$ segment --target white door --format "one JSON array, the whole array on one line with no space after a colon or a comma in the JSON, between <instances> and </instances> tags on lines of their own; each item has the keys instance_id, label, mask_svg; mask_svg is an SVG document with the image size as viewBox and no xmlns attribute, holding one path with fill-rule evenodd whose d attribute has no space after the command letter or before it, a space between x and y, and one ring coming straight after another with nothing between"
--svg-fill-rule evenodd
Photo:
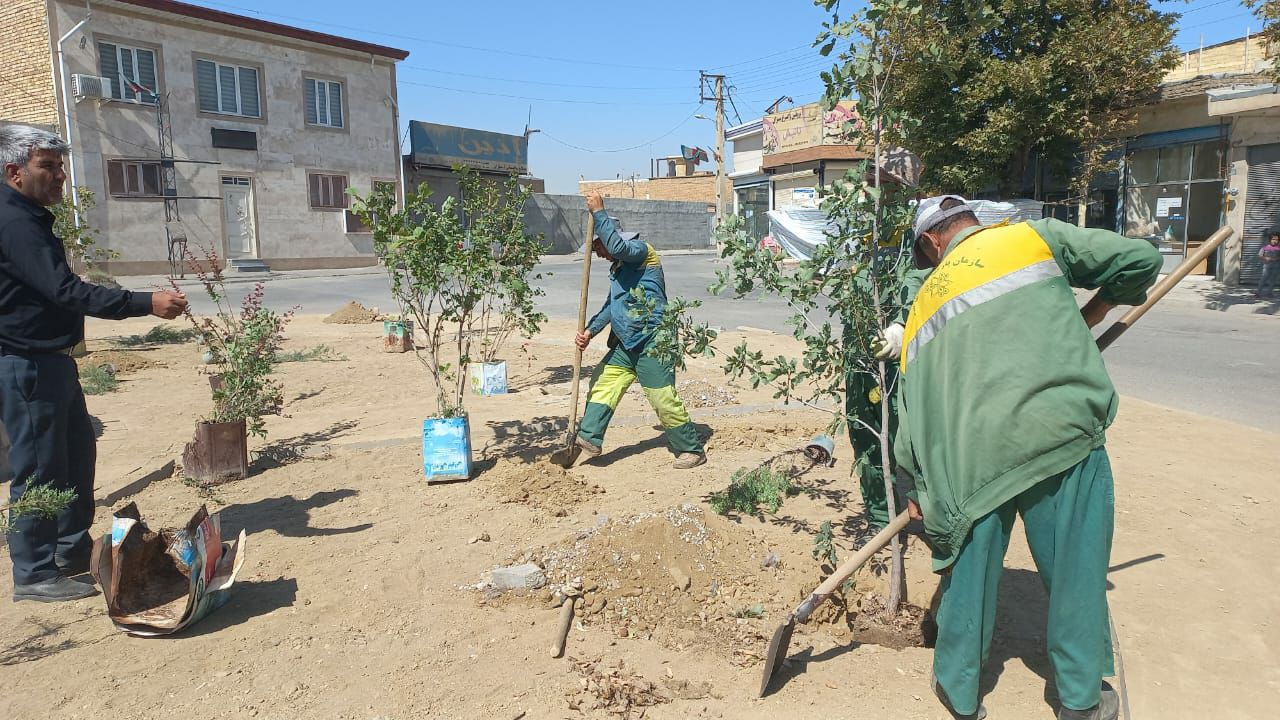
<instances>
[{"instance_id":1,"label":"white door","mask_svg":"<svg viewBox=\"0 0 1280 720\"><path fill-rule=\"evenodd\" d=\"M253 214L252 189L251 179L246 177L223 176L222 180L224 221L228 258L257 258L257 251L255 225Z\"/></svg>"}]
</instances>

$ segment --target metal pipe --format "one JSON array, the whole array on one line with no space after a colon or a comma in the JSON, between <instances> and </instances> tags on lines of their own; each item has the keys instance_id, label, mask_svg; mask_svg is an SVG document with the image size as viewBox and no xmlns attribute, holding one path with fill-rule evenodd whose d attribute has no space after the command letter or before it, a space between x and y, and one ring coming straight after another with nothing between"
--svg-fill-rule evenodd
<instances>
[{"instance_id":1,"label":"metal pipe","mask_svg":"<svg viewBox=\"0 0 1280 720\"><path fill-rule=\"evenodd\" d=\"M73 214L73 221L76 228L81 227L81 222L77 188L77 179L74 140L71 119L71 104L70 95L66 86L65 60L63 46L67 40L89 21L92 16L92 12L88 0L86 0L86 16L59 38L57 46L59 86L62 93L63 107L63 128L66 135L65 139L69 147L68 156L69 176Z\"/></svg>"}]
</instances>

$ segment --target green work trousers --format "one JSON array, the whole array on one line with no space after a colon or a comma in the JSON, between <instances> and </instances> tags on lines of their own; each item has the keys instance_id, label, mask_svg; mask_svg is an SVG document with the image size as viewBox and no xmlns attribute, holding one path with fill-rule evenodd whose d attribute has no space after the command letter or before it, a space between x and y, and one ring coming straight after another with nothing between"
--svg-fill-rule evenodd
<instances>
[{"instance_id":1,"label":"green work trousers","mask_svg":"<svg viewBox=\"0 0 1280 720\"><path fill-rule=\"evenodd\" d=\"M650 403L656 412L665 431L669 447L673 453L705 453L688 413L675 389L675 376L673 368L645 355L646 345L629 351L620 345L613 347L594 371L585 411L578 429L579 436L600 448L609 423L622 397L633 381L638 379Z\"/></svg>"},{"instance_id":2,"label":"green work trousers","mask_svg":"<svg viewBox=\"0 0 1280 720\"><path fill-rule=\"evenodd\" d=\"M860 425L854 417L877 429L881 423L881 408L879 403L886 401L874 377L865 373L850 371L846 376L846 414L849 418L848 431L850 441L855 453L854 470L858 476L866 516L870 524L880 527L887 525L890 519L883 475L881 444L877 434ZM890 400L890 439L897 424L896 397ZM895 363L886 364L889 386L893 387L897 371ZM904 507L901 499L895 491L895 506L900 512Z\"/></svg>"},{"instance_id":3,"label":"green work trousers","mask_svg":"<svg viewBox=\"0 0 1280 720\"><path fill-rule=\"evenodd\" d=\"M1098 448L1077 465L1037 484L974 523L971 533L941 585L941 600L937 614L938 631L933 673L956 711L962 714L977 712L980 672L989 654L996 611L998 585L1015 518L1021 514L1029 547L1049 597L1047 636L1048 653L1063 707L1087 711L1099 702L1102 677L1114 674L1106 595L1107 573L1113 534L1114 514L1113 478L1105 448Z\"/></svg>"}]
</instances>

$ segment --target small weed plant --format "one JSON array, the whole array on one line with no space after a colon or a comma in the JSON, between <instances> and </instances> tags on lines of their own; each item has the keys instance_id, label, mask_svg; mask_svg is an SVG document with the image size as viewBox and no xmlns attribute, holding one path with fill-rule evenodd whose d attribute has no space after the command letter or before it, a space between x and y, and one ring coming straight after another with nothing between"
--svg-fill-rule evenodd
<instances>
[{"instance_id":1,"label":"small weed plant","mask_svg":"<svg viewBox=\"0 0 1280 720\"><path fill-rule=\"evenodd\" d=\"M727 515L733 512L751 515L760 515L762 507L771 514L776 514L785 498L797 492L788 473L775 470L767 464L752 470L742 468L735 472L727 489L711 495L708 502L711 508L720 515Z\"/></svg>"},{"instance_id":2,"label":"small weed plant","mask_svg":"<svg viewBox=\"0 0 1280 720\"><path fill-rule=\"evenodd\" d=\"M94 365L87 365L79 369L79 377L84 395L100 395L115 391L118 387L118 381L114 374L102 366Z\"/></svg>"},{"instance_id":3,"label":"small weed plant","mask_svg":"<svg viewBox=\"0 0 1280 720\"><path fill-rule=\"evenodd\" d=\"M764 615L764 608L763 604L758 603L753 605L740 607L736 608L731 611L731 617L739 619L761 619Z\"/></svg>"},{"instance_id":4,"label":"small weed plant","mask_svg":"<svg viewBox=\"0 0 1280 720\"><path fill-rule=\"evenodd\" d=\"M838 557L833 534L832 523L828 520L822 523L814 539L814 546L812 550L812 555L814 559L835 568L838 562Z\"/></svg>"},{"instance_id":5,"label":"small weed plant","mask_svg":"<svg viewBox=\"0 0 1280 720\"><path fill-rule=\"evenodd\" d=\"M344 361L349 358L324 343L313 347L300 350L277 353L276 363L307 362L329 362Z\"/></svg>"},{"instance_id":6,"label":"small weed plant","mask_svg":"<svg viewBox=\"0 0 1280 720\"><path fill-rule=\"evenodd\" d=\"M144 334L137 334L121 337L114 340L115 344L124 347L137 347L149 345L170 344L180 344L194 341L200 337L200 333L195 328L180 328L169 325L155 325Z\"/></svg>"}]
</instances>

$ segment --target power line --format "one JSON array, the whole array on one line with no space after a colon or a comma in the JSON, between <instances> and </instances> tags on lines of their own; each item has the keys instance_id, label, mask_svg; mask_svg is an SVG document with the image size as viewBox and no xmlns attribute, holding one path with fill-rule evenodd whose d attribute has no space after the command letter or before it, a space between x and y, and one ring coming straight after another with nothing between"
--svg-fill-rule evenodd
<instances>
[{"instance_id":1,"label":"power line","mask_svg":"<svg viewBox=\"0 0 1280 720\"><path fill-rule=\"evenodd\" d=\"M534 97L486 91L450 87L399 79L400 84L431 88L465 94L489 96L540 102L593 105L602 106L675 106L688 105L688 101L656 102L650 102L642 101L625 103L621 102L567 99Z\"/></svg>"},{"instance_id":2,"label":"power line","mask_svg":"<svg viewBox=\"0 0 1280 720\"><path fill-rule=\"evenodd\" d=\"M334 28L350 33L356 33L424 43L458 49L524 58L581 65L588 65L668 72L693 72L697 70L686 68L676 68L595 61L581 58L560 57L517 52L488 47L474 46L415 36L384 32L375 30L319 21L312 19L273 13L265 13L255 9L222 3L214 3L206 1L206 5L249 13L259 16L293 21L314 26Z\"/></svg>"},{"instance_id":3,"label":"power line","mask_svg":"<svg viewBox=\"0 0 1280 720\"><path fill-rule=\"evenodd\" d=\"M1213 7L1229 3L1234 3L1239 4L1239 0L1217 0L1217 1L1198 7L1187 10L1179 14L1183 16Z\"/></svg>"},{"instance_id":4,"label":"power line","mask_svg":"<svg viewBox=\"0 0 1280 720\"><path fill-rule=\"evenodd\" d=\"M437 69L403 63L398 63L397 70L404 69L477 79L525 85L535 85L583 89L639 91L677 90L687 91L688 87L684 85L652 86L617 86L564 83L482 75Z\"/></svg>"},{"instance_id":5,"label":"power line","mask_svg":"<svg viewBox=\"0 0 1280 720\"><path fill-rule=\"evenodd\" d=\"M156 154L156 159L161 159L158 151L152 145L142 144L117 136L90 122L84 121L77 117L76 122L77 126L96 130L99 134L143 151ZM48 102L46 98L42 98L30 92L30 91L5 77L0 76L0 80L9 85L28 97L39 102ZM60 111L55 100L48 103L56 112ZM185 160L190 158L173 158L177 160Z\"/></svg>"},{"instance_id":6,"label":"power line","mask_svg":"<svg viewBox=\"0 0 1280 720\"><path fill-rule=\"evenodd\" d=\"M728 68L739 67L756 63L760 61L792 53L798 50L813 50L812 44L806 43L806 44L758 57L754 59L716 66L713 69L723 70Z\"/></svg>"},{"instance_id":7,"label":"power line","mask_svg":"<svg viewBox=\"0 0 1280 720\"><path fill-rule=\"evenodd\" d=\"M669 136L681 128L696 115L701 107L700 102L697 109L663 134L649 140L629 147L612 149L594 149L582 147L559 139L543 130L542 134L557 143L569 148L590 153L615 153L631 151L652 144Z\"/></svg>"}]
</instances>

